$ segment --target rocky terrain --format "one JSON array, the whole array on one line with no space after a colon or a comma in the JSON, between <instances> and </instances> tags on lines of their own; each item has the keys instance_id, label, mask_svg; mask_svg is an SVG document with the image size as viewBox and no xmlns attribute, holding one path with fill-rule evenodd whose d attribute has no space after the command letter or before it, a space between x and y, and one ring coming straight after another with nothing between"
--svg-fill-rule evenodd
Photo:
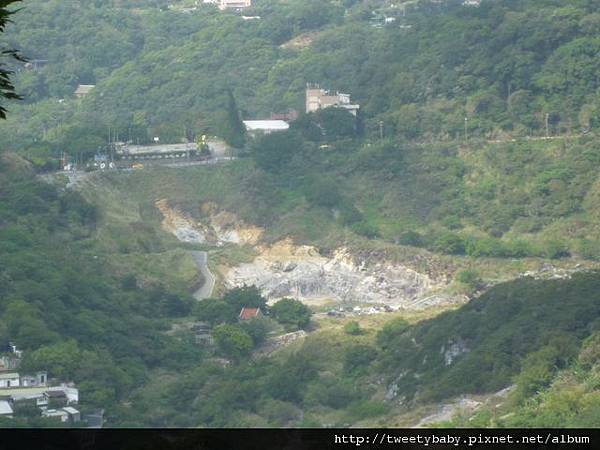
<instances>
[{"instance_id":1,"label":"rocky terrain","mask_svg":"<svg viewBox=\"0 0 600 450\"><path fill-rule=\"evenodd\" d=\"M445 287L443 283L434 281L428 276L405 266L384 261L373 263L358 259L345 248L339 248L330 256L321 255L316 248L309 246L297 246L289 239L261 249L258 257L250 263L243 264L230 268L223 273L224 281L230 286L256 285L270 301L286 297L294 297L310 303L330 299L346 303L361 303L384 304L396 307L409 307L421 299L430 297L432 293Z\"/></svg>"},{"instance_id":2,"label":"rocky terrain","mask_svg":"<svg viewBox=\"0 0 600 450\"><path fill-rule=\"evenodd\" d=\"M259 241L264 231L257 227L243 223L232 213L220 210L214 203L205 203L200 207L201 218L197 219L169 204L167 200L161 200L155 203L163 216L162 227L182 241L207 244L218 247L228 244L253 246L258 255L253 261L233 266L221 266L219 270L222 281L226 287L256 285L271 302L286 297L292 297L315 305L330 301L345 303L361 303L387 305L396 308L422 309L427 307L467 301L465 297L449 295L442 292L448 285L449 281L443 277L436 279L429 274L420 272L401 263L355 254L346 248L340 247L330 255L323 255L313 246L295 244L290 238L266 246Z\"/></svg>"}]
</instances>

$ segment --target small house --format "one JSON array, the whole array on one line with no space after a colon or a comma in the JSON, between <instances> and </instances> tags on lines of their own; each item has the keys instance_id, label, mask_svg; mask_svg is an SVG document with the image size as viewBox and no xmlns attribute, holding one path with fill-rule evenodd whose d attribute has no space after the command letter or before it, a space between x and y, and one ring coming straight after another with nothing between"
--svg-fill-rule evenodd
<instances>
[{"instance_id":1,"label":"small house","mask_svg":"<svg viewBox=\"0 0 600 450\"><path fill-rule=\"evenodd\" d=\"M42 417L47 418L59 418L61 422L66 423L69 419L69 414L65 411L61 409L60 410L54 409L48 409L43 411L42 412Z\"/></svg>"},{"instance_id":2,"label":"small house","mask_svg":"<svg viewBox=\"0 0 600 450\"><path fill-rule=\"evenodd\" d=\"M60 407L68 405L68 399L65 391L61 390L49 390L44 393L44 397L49 407Z\"/></svg>"},{"instance_id":3,"label":"small house","mask_svg":"<svg viewBox=\"0 0 600 450\"><path fill-rule=\"evenodd\" d=\"M318 111L321 109L332 107L344 109L356 117L360 108L360 105L352 103L350 94L329 91L321 88L317 85L307 84L306 93L306 114Z\"/></svg>"},{"instance_id":4,"label":"small house","mask_svg":"<svg viewBox=\"0 0 600 450\"><path fill-rule=\"evenodd\" d=\"M38 387L47 385L47 372L43 371L39 371L34 375L25 375L21 376L21 387Z\"/></svg>"},{"instance_id":5,"label":"small house","mask_svg":"<svg viewBox=\"0 0 600 450\"><path fill-rule=\"evenodd\" d=\"M19 373L15 372L5 372L0 374L0 388L9 388L20 387L20 378Z\"/></svg>"},{"instance_id":6,"label":"small house","mask_svg":"<svg viewBox=\"0 0 600 450\"><path fill-rule=\"evenodd\" d=\"M261 312L260 308L253 308L243 307L239 314L239 318L242 322L243 321L249 320L254 318L258 318L262 316L262 312Z\"/></svg>"},{"instance_id":7,"label":"small house","mask_svg":"<svg viewBox=\"0 0 600 450\"><path fill-rule=\"evenodd\" d=\"M96 85L79 85L75 91L74 93L77 98L82 98L86 96L92 91L95 86Z\"/></svg>"},{"instance_id":8,"label":"small house","mask_svg":"<svg viewBox=\"0 0 600 450\"><path fill-rule=\"evenodd\" d=\"M69 406L62 408L62 411L67 412L69 421L73 423L78 422L81 420L81 415L79 411L72 407Z\"/></svg>"}]
</instances>

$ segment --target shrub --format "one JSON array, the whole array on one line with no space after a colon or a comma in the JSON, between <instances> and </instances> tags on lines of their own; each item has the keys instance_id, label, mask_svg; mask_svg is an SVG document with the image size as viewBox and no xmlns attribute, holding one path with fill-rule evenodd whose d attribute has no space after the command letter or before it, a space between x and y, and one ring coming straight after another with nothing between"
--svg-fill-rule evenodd
<instances>
[{"instance_id":1,"label":"shrub","mask_svg":"<svg viewBox=\"0 0 600 450\"><path fill-rule=\"evenodd\" d=\"M545 242L543 246L543 256L552 259L557 259L570 256L570 253L567 246L562 242L554 240L550 240Z\"/></svg>"},{"instance_id":2,"label":"shrub","mask_svg":"<svg viewBox=\"0 0 600 450\"><path fill-rule=\"evenodd\" d=\"M474 269L467 269L458 273L456 277L457 281L471 288L476 288L480 284L481 280L479 276L479 272Z\"/></svg>"},{"instance_id":3,"label":"shrub","mask_svg":"<svg viewBox=\"0 0 600 450\"><path fill-rule=\"evenodd\" d=\"M376 339L379 346L385 349L392 340L397 337L404 333L409 328L409 324L406 320L401 318L397 318L390 321L386 323L378 333Z\"/></svg>"},{"instance_id":4,"label":"shrub","mask_svg":"<svg viewBox=\"0 0 600 450\"><path fill-rule=\"evenodd\" d=\"M379 230L372 225L364 221L355 223L350 227L352 231L359 235L369 238L376 238L379 234Z\"/></svg>"},{"instance_id":5,"label":"shrub","mask_svg":"<svg viewBox=\"0 0 600 450\"><path fill-rule=\"evenodd\" d=\"M359 335L362 333L362 329L357 321L352 321L347 323L346 323L343 328L345 333L351 335Z\"/></svg>"},{"instance_id":6,"label":"shrub","mask_svg":"<svg viewBox=\"0 0 600 450\"><path fill-rule=\"evenodd\" d=\"M365 372L372 361L376 358L377 352L375 348L371 346L362 344L358 344L352 346L345 351L344 358L344 368L347 372L355 374Z\"/></svg>"},{"instance_id":7,"label":"shrub","mask_svg":"<svg viewBox=\"0 0 600 450\"><path fill-rule=\"evenodd\" d=\"M444 217L441 222L446 228L453 230L462 228L462 224L460 219L458 216L454 215L449 215L445 217Z\"/></svg>"},{"instance_id":8,"label":"shrub","mask_svg":"<svg viewBox=\"0 0 600 450\"><path fill-rule=\"evenodd\" d=\"M398 244L417 247L422 247L424 244L423 236L419 233L415 231L408 231L401 234L398 240Z\"/></svg>"},{"instance_id":9,"label":"shrub","mask_svg":"<svg viewBox=\"0 0 600 450\"><path fill-rule=\"evenodd\" d=\"M434 250L442 253L453 254L464 254L466 249L466 243L462 237L453 233L446 233L441 236L435 241L433 246Z\"/></svg>"},{"instance_id":10,"label":"shrub","mask_svg":"<svg viewBox=\"0 0 600 450\"><path fill-rule=\"evenodd\" d=\"M376 401L368 400L361 401L355 402L348 406L348 417L352 420L362 420L383 415L388 412L389 408L385 403Z\"/></svg>"}]
</instances>

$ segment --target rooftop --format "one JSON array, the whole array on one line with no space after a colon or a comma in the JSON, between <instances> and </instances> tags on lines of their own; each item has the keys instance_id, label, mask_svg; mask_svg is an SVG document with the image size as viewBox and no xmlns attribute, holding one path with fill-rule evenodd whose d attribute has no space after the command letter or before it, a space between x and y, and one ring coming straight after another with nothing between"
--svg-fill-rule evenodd
<instances>
[{"instance_id":1,"label":"rooftop","mask_svg":"<svg viewBox=\"0 0 600 450\"><path fill-rule=\"evenodd\" d=\"M5 373L0 372L0 380L5 379L11 379L19 378L19 373L13 372L3 372Z\"/></svg>"},{"instance_id":2,"label":"rooftop","mask_svg":"<svg viewBox=\"0 0 600 450\"><path fill-rule=\"evenodd\" d=\"M179 144L166 144L144 145L125 145L117 148L117 153L120 154L140 155L147 154L155 154L168 153L192 151L199 149L196 143L181 143Z\"/></svg>"},{"instance_id":3,"label":"rooftop","mask_svg":"<svg viewBox=\"0 0 600 450\"><path fill-rule=\"evenodd\" d=\"M48 390L46 393L47 396L51 398L59 398L66 397L66 393L62 390Z\"/></svg>"},{"instance_id":4,"label":"rooftop","mask_svg":"<svg viewBox=\"0 0 600 450\"><path fill-rule=\"evenodd\" d=\"M243 122L246 127L247 131L283 131L289 129L289 124L282 120L248 120Z\"/></svg>"},{"instance_id":5,"label":"rooftop","mask_svg":"<svg viewBox=\"0 0 600 450\"><path fill-rule=\"evenodd\" d=\"M66 412L71 415L78 414L79 414L79 411L72 407L68 406L61 409Z\"/></svg>"},{"instance_id":6,"label":"rooftop","mask_svg":"<svg viewBox=\"0 0 600 450\"><path fill-rule=\"evenodd\" d=\"M258 317L260 313L260 309L258 308L251 308L243 307L238 317L242 320L247 320L253 318Z\"/></svg>"},{"instance_id":7,"label":"rooftop","mask_svg":"<svg viewBox=\"0 0 600 450\"><path fill-rule=\"evenodd\" d=\"M0 388L0 395L6 395L10 396L14 399L23 399L41 397L48 388L46 387L20 387L16 388Z\"/></svg>"},{"instance_id":8,"label":"rooftop","mask_svg":"<svg viewBox=\"0 0 600 450\"><path fill-rule=\"evenodd\" d=\"M75 94L78 95L86 95L90 93L91 91L95 86L96 85L79 85L75 91Z\"/></svg>"},{"instance_id":9,"label":"rooftop","mask_svg":"<svg viewBox=\"0 0 600 450\"><path fill-rule=\"evenodd\" d=\"M11 406L8 401L2 400L0 400L0 415L8 415L13 413L12 407Z\"/></svg>"}]
</instances>

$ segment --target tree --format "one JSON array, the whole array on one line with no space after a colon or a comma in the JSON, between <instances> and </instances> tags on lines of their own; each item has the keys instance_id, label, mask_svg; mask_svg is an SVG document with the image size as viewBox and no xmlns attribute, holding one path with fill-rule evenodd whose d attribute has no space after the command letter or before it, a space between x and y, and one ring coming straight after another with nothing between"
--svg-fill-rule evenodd
<instances>
[{"instance_id":1,"label":"tree","mask_svg":"<svg viewBox=\"0 0 600 450\"><path fill-rule=\"evenodd\" d=\"M5 99L9 100L14 99L21 99L21 97L17 94L10 78L13 72L5 68L4 64L0 63L0 99ZM9 11L8 7L21 0L0 0L0 33L4 33L6 25L11 22L9 17L17 11ZM7 58L19 61L24 61L24 60L15 49L0 49L0 58ZM6 119L6 109L0 105L0 119Z\"/></svg>"},{"instance_id":2,"label":"tree","mask_svg":"<svg viewBox=\"0 0 600 450\"><path fill-rule=\"evenodd\" d=\"M288 298L284 298L273 305L271 311L272 316L280 323L287 326L291 326L299 328L304 328L309 324L312 313L308 307L298 300Z\"/></svg>"},{"instance_id":3,"label":"tree","mask_svg":"<svg viewBox=\"0 0 600 450\"><path fill-rule=\"evenodd\" d=\"M241 328L249 334L253 341L255 345L258 345L265 341L266 338L270 329L269 319L262 317L258 317L247 320L241 323Z\"/></svg>"},{"instance_id":4,"label":"tree","mask_svg":"<svg viewBox=\"0 0 600 450\"><path fill-rule=\"evenodd\" d=\"M236 361L249 354L253 347L253 341L251 336L239 326L225 324L217 326L213 330L212 335L218 348L222 353Z\"/></svg>"},{"instance_id":5,"label":"tree","mask_svg":"<svg viewBox=\"0 0 600 450\"><path fill-rule=\"evenodd\" d=\"M344 354L344 369L350 373L363 373L372 361L376 358L377 352L375 348L369 345L357 344L347 349Z\"/></svg>"},{"instance_id":6,"label":"tree","mask_svg":"<svg viewBox=\"0 0 600 450\"><path fill-rule=\"evenodd\" d=\"M196 304L195 314L198 319L209 323L213 325L227 323L234 323L239 313L237 306L235 306L222 299L206 299Z\"/></svg>"},{"instance_id":7,"label":"tree","mask_svg":"<svg viewBox=\"0 0 600 450\"><path fill-rule=\"evenodd\" d=\"M277 173L286 167L292 160L294 156L303 151L303 141L297 133L291 131L274 133L262 136L254 142L251 148L251 153L258 167L268 172Z\"/></svg>"},{"instance_id":8,"label":"tree","mask_svg":"<svg viewBox=\"0 0 600 450\"><path fill-rule=\"evenodd\" d=\"M218 131L228 144L235 148L243 148L246 142L246 129L240 117L239 111L234 97L232 92L229 88L227 92L228 100L228 105L224 116L218 125Z\"/></svg>"},{"instance_id":9,"label":"tree","mask_svg":"<svg viewBox=\"0 0 600 450\"><path fill-rule=\"evenodd\" d=\"M266 308L266 300L255 286L244 286L242 287L237 287L230 290L223 296L223 300L230 305L231 305L237 314L241 311L242 307L258 308L265 312Z\"/></svg>"}]
</instances>

